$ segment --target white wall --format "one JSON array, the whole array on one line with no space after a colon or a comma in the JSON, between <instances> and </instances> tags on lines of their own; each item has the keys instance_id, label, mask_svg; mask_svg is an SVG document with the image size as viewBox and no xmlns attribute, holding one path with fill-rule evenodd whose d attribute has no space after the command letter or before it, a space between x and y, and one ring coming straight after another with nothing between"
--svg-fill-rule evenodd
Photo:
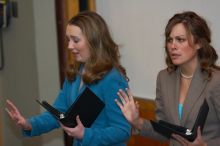
<instances>
[{"instance_id":1,"label":"white wall","mask_svg":"<svg viewBox=\"0 0 220 146\"><path fill-rule=\"evenodd\" d=\"M42 112L40 106L34 101L38 97L42 97L51 102L56 98L59 88L58 62L56 29L54 0L46 0L42 1L36 0L17 0L18 4L18 18L12 18L10 26L3 31L3 35L5 62L5 67L3 71L0 71L0 98L2 115L1 119L3 122L3 129L0 133L3 138L3 146L53 146L57 145L61 146L64 145L63 140L63 134L61 130L56 130L48 134L32 138L26 138L22 137L20 129L16 127L12 121L9 118L5 111L3 111L6 98L7 99L11 99L26 117Z\"/></svg>"},{"instance_id":2,"label":"white wall","mask_svg":"<svg viewBox=\"0 0 220 146\"><path fill-rule=\"evenodd\" d=\"M220 21L219 10L220 0L210 0L212 1L204 0L156 0L96 0L97 8L97 12L101 14L107 22L110 28L114 38L116 42L122 45L121 49L122 59L122 64L126 67L128 75L130 79L130 86L135 96L146 98L155 99L155 92L156 78L158 71L165 67L164 59L165 61L164 40L164 28L167 23L168 19L176 13L188 10L192 10L203 16L207 20L210 27L212 31L213 45L216 49L220 56L220 41L217 40L220 38Z\"/></svg>"},{"instance_id":3,"label":"white wall","mask_svg":"<svg viewBox=\"0 0 220 146\"><path fill-rule=\"evenodd\" d=\"M38 0L33 0L34 11L35 37L35 44L36 49L35 49L37 65L38 80L39 98L43 98L52 103L58 94L60 86L59 80L58 57L57 38L56 27L55 8L55 4L54 0L44 0L43 4L42 1ZM64 145L63 134L63 132L60 128L59 130L55 130L42 136L42 140L43 146L60 146ZM45 111L45 110L41 108L41 111Z\"/></svg>"}]
</instances>

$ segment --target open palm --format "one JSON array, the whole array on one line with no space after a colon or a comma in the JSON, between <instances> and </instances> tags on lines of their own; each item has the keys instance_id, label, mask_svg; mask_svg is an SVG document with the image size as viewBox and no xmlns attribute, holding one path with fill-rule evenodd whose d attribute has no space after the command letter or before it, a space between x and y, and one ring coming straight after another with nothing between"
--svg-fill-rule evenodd
<instances>
[{"instance_id":1,"label":"open palm","mask_svg":"<svg viewBox=\"0 0 220 146\"><path fill-rule=\"evenodd\" d=\"M127 94L122 90L120 89L118 93L119 99L120 97L121 102L119 102L116 98L115 100L117 104L120 108L123 114L130 124L134 125L136 121L139 117L139 107L138 103L135 103L134 99L130 90L128 89L126 89Z\"/></svg>"},{"instance_id":2,"label":"open palm","mask_svg":"<svg viewBox=\"0 0 220 146\"><path fill-rule=\"evenodd\" d=\"M28 124L26 119L22 116L20 112L14 104L9 100L7 100L6 103L6 110L9 115L14 122L20 127L23 129L31 129L30 124Z\"/></svg>"}]
</instances>

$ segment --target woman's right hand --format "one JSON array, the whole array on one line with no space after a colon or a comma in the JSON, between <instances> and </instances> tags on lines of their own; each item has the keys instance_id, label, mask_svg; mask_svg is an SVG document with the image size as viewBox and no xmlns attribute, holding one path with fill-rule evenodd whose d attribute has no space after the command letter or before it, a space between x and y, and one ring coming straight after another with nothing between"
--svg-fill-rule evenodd
<instances>
[{"instance_id":1,"label":"woman's right hand","mask_svg":"<svg viewBox=\"0 0 220 146\"><path fill-rule=\"evenodd\" d=\"M135 102L132 94L130 90L128 89L126 89L127 94L122 90L120 89L118 93L118 95L121 100L121 102L119 102L116 98L115 101L120 108L123 114L130 124L134 127L140 129L141 127L142 122L142 118L139 117L139 107L138 102Z\"/></svg>"},{"instance_id":2,"label":"woman's right hand","mask_svg":"<svg viewBox=\"0 0 220 146\"><path fill-rule=\"evenodd\" d=\"M22 116L17 108L10 100L6 100L6 107L5 109L11 118L16 124L17 125L23 129L24 130L31 130L32 128L32 126L28 123L27 119L26 119Z\"/></svg>"}]
</instances>

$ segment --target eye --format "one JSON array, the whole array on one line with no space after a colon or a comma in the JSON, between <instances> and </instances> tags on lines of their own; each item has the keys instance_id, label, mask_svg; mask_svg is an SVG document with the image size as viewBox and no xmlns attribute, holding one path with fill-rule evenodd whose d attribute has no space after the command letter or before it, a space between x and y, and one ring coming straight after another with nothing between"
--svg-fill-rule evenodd
<instances>
[{"instance_id":1,"label":"eye","mask_svg":"<svg viewBox=\"0 0 220 146\"><path fill-rule=\"evenodd\" d=\"M70 39L72 41L75 43L78 43L80 40L80 38L73 36L71 36Z\"/></svg>"},{"instance_id":2,"label":"eye","mask_svg":"<svg viewBox=\"0 0 220 146\"><path fill-rule=\"evenodd\" d=\"M177 42L181 42L179 43L184 42L187 40L184 38L180 37L176 37Z\"/></svg>"},{"instance_id":3,"label":"eye","mask_svg":"<svg viewBox=\"0 0 220 146\"><path fill-rule=\"evenodd\" d=\"M167 43L172 43L173 39L170 37L169 36L166 40Z\"/></svg>"},{"instance_id":4,"label":"eye","mask_svg":"<svg viewBox=\"0 0 220 146\"><path fill-rule=\"evenodd\" d=\"M80 40L81 39L75 38L72 40L76 43L78 43Z\"/></svg>"}]
</instances>

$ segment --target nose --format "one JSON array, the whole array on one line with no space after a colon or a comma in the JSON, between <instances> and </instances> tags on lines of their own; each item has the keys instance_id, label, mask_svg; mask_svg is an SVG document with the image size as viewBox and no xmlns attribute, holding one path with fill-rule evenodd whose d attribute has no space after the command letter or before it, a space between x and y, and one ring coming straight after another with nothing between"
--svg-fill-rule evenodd
<instances>
[{"instance_id":1,"label":"nose","mask_svg":"<svg viewBox=\"0 0 220 146\"><path fill-rule=\"evenodd\" d=\"M68 49L72 50L73 48L74 50L74 43L71 41L69 41L68 44Z\"/></svg>"},{"instance_id":2,"label":"nose","mask_svg":"<svg viewBox=\"0 0 220 146\"><path fill-rule=\"evenodd\" d=\"M173 41L169 43L171 51L172 50L176 50L176 43L177 42Z\"/></svg>"}]
</instances>

